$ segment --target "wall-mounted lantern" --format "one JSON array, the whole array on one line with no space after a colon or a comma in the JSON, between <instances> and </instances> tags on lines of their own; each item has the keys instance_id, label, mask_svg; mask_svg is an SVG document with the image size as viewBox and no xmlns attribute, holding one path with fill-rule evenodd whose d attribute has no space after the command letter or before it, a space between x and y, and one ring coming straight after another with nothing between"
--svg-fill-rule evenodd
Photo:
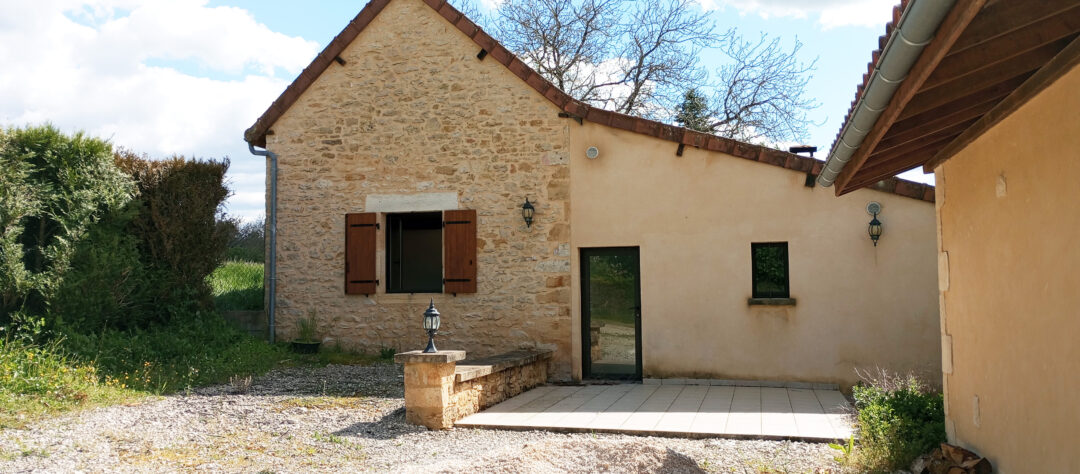
<instances>
[{"instance_id":1,"label":"wall-mounted lantern","mask_svg":"<svg viewBox=\"0 0 1080 474\"><path fill-rule=\"evenodd\" d=\"M432 298L428 309L424 312L423 326L429 336L428 346L423 351L423 353L435 353L437 350L433 342L433 338L440 326L440 314L434 306L433 300Z\"/></svg>"},{"instance_id":2,"label":"wall-mounted lantern","mask_svg":"<svg viewBox=\"0 0 1080 474\"><path fill-rule=\"evenodd\" d=\"M533 204L526 197L526 200L522 207L522 216L527 226L531 228L535 211Z\"/></svg>"},{"instance_id":3,"label":"wall-mounted lantern","mask_svg":"<svg viewBox=\"0 0 1080 474\"><path fill-rule=\"evenodd\" d=\"M881 212L881 205L876 202L870 202L867 206L867 212L873 216L868 226L868 233L875 247L883 231L883 224L877 219L877 215Z\"/></svg>"}]
</instances>

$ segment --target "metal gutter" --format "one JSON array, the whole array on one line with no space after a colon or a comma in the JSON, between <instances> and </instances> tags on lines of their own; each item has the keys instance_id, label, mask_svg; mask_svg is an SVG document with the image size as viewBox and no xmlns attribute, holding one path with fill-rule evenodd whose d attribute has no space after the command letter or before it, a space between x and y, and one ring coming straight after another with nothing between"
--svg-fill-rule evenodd
<instances>
[{"instance_id":1,"label":"metal gutter","mask_svg":"<svg viewBox=\"0 0 1080 474\"><path fill-rule=\"evenodd\" d=\"M956 0L913 0L905 10L879 56L867 86L844 125L838 138L832 147L817 181L821 186L830 187L873 127L927 44L932 40L942 21L952 8Z\"/></svg>"},{"instance_id":2,"label":"metal gutter","mask_svg":"<svg viewBox=\"0 0 1080 474\"><path fill-rule=\"evenodd\" d=\"M276 208L277 186L277 155L267 149L257 150L253 144L249 143L249 150L253 155L266 157L270 163L269 171L270 175L269 196L268 237L269 257L267 262L268 266L268 281L267 285L268 297L267 309L268 317L268 339L270 343L275 342L276 279Z\"/></svg>"}]
</instances>

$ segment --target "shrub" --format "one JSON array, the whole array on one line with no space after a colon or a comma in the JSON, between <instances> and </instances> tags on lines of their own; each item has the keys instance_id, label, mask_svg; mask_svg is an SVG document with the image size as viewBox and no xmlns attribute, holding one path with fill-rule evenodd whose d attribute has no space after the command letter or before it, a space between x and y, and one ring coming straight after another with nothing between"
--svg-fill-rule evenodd
<instances>
[{"instance_id":1,"label":"shrub","mask_svg":"<svg viewBox=\"0 0 1080 474\"><path fill-rule=\"evenodd\" d=\"M177 156L162 160L151 160L122 149L115 156L116 165L134 178L139 193L134 202L137 211L128 229L138 239L140 252L146 271L148 299L153 301L158 323L177 315L183 315L210 308L212 304L211 293L205 278L223 261L229 236L228 227L218 222L223 215L222 206L229 193L224 184L224 177L229 165L228 160L190 160Z\"/></svg>"},{"instance_id":2,"label":"shrub","mask_svg":"<svg viewBox=\"0 0 1080 474\"><path fill-rule=\"evenodd\" d=\"M59 285L50 307L50 314L55 326L63 326L85 332L92 332L104 328L127 328L144 326L154 303L145 297L145 271L139 255L137 238L124 232L130 219L130 212L112 212L88 230L87 237L79 243L73 256L71 270Z\"/></svg>"},{"instance_id":3,"label":"shrub","mask_svg":"<svg viewBox=\"0 0 1080 474\"><path fill-rule=\"evenodd\" d=\"M18 312L40 315L46 314L53 297L72 267L72 260L80 243L85 239L91 226L109 212L120 208L130 200L133 189L131 179L114 167L111 147L107 142L78 133L69 137L50 125L9 130L0 134L0 269L0 325L11 324L11 314Z\"/></svg>"},{"instance_id":4,"label":"shrub","mask_svg":"<svg viewBox=\"0 0 1080 474\"><path fill-rule=\"evenodd\" d=\"M877 376L869 379L853 388L857 417L857 427L859 435L859 447L857 461L867 471L890 471L903 468L915 458L946 441L944 422L943 398L941 394L929 391L913 376L901 377L882 372Z\"/></svg>"},{"instance_id":5,"label":"shrub","mask_svg":"<svg viewBox=\"0 0 1080 474\"><path fill-rule=\"evenodd\" d=\"M229 261L216 269L208 278L208 282L214 295L216 308L221 311L238 310L259 310L263 308L264 289L263 284L264 269L262 263L256 263L236 261Z\"/></svg>"}]
</instances>

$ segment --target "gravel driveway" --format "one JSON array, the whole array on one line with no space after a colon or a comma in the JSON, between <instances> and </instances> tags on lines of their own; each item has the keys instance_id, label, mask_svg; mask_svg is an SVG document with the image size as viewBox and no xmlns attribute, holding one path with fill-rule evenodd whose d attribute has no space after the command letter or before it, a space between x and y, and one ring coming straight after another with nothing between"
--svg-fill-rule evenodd
<instances>
[{"instance_id":1,"label":"gravel driveway","mask_svg":"<svg viewBox=\"0 0 1080 474\"><path fill-rule=\"evenodd\" d=\"M393 365L284 368L255 379L246 393L239 394L228 384L124 406L115 406L58 416L23 429L0 430L0 472L163 472L178 471L273 472L470 472L837 472L833 451L823 444L714 439L696 440L627 436L454 429L434 432L404 423L401 368Z\"/></svg>"}]
</instances>

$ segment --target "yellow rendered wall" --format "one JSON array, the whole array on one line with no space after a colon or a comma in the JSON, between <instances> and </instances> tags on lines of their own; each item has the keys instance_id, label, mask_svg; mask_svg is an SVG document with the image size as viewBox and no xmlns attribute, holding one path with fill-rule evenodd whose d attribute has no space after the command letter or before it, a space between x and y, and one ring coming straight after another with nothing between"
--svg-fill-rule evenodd
<instances>
[{"instance_id":1,"label":"yellow rendered wall","mask_svg":"<svg viewBox=\"0 0 1080 474\"><path fill-rule=\"evenodd\" d=\"M589 247L640 246L642 301L643 371L646 378L710 378L829 382L849 386L858 380L855 368L919 372L933 383L940 380L940 354L933 204L879 191L861 190L837 199L829 189L804 187L805 173L688 147L682 157L676 156L677 144L586 122L570 125L573 295L580 295L579 249ZM788 241L791 296L798 301L794 307L747 306L751 291L751 242ZM864 209L869 201L880 201L885 232L876 248L866 234L870 217ZM573 306L574 374L580 375L580 301L576 297ZM599 147L599 157L592 161L584 155L589 146Z\"/></svg>"},{"instance_id":2,"label":"yellow rendered wall","mask_svg":"<svg viewBox=\"0 0 1080 474\"><path fill-rule=\"evenodd\" d=\"M1074 69L938 168L938 210L940 225L941 277L947 425L951 440L990 458L999 473L1055 473L1080 472L1080 305L1080 99L1080 70Z\"/></svg>"}]
</instances>

